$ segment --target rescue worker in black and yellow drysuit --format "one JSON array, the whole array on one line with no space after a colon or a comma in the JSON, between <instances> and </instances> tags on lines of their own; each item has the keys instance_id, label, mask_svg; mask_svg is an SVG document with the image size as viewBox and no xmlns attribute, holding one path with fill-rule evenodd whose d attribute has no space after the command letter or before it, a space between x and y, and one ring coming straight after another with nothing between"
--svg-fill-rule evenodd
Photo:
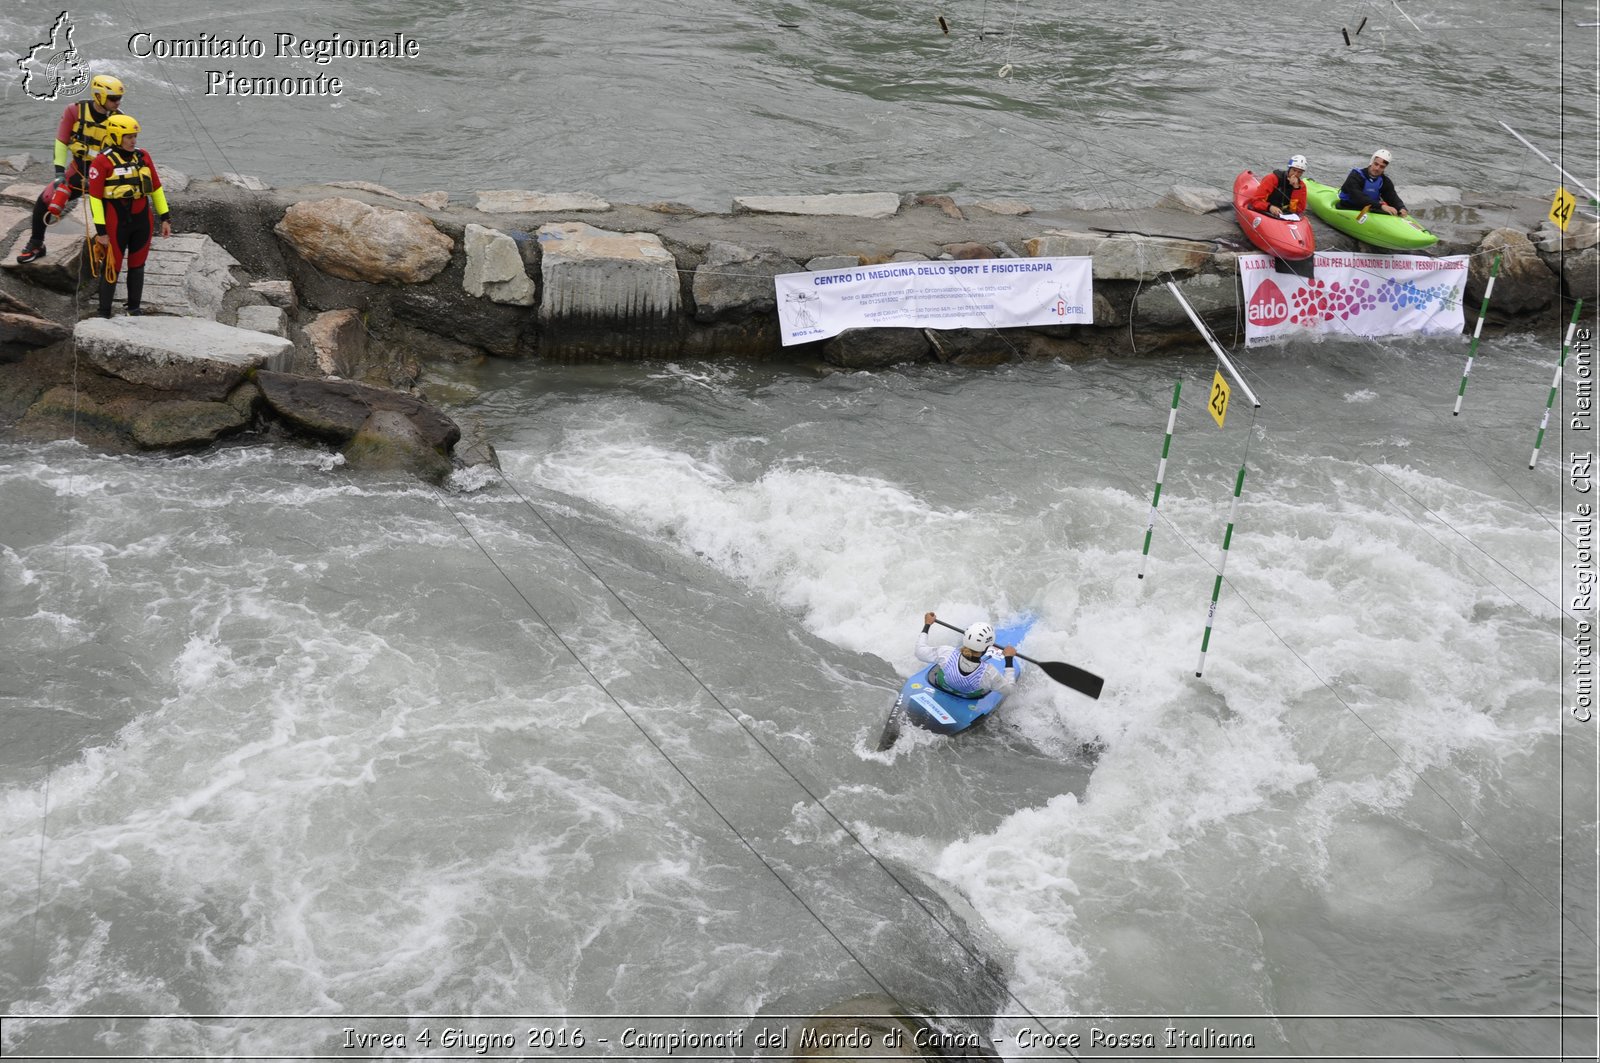
<instances>
[{"instance_id":1,"label":"rescue worker in black and yellow drysuit","mask_svg":"<svg viewBox=\"0 0 1600 1063\"><path fill-rule=\"evenodd\" d=\"M33 207L30 237L17 257L18 263L26 263L45 256L44 236L46 225L59 219L75 199L83 193L90 161L104 146L105 122L119 111L124 89L121 81L115 77L102 74L91 79L91 100L72 103L66 107L59 122L54 148L55 180L40 193Z\"/></svg>"},{"instance_id":2,"label":"rescue worker in black and yellow drysuit","mask_svg":"<svg viewBox=\"0 0 1600 1063\"><path fill-rule=\"evenodd\" d=\"M125 255L128 266L127 287L128 314L140 316L145 262L151 249L153 213L160 224L160 235L164 238L171 236L168 206L157 170L149 153L137 147L138 122L130 116L117 114L106 121L107 147L90 163L88 189L90 209L96 232L91 260L99 277L99 316L111 318L115 281Z\"/></svg>"}]
</instances>

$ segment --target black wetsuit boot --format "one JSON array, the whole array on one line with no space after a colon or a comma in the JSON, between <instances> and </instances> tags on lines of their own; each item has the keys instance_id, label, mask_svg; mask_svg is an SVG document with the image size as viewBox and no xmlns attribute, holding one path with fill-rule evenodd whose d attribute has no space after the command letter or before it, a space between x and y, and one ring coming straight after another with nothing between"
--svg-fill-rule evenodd
<instances>
[{"instance_id":1,"label":"black wetsuit boot","mask_svg":"<svg viewBox=\"0 0 1600 1063\"><path fill-rule=\"evenodd\" d=\"M112 302L116 286L114 282L108 282L103 276L99 278L99 316L108 319L112 317Z\"/></svg>"},{"instance_id":2,"label":"black wetsuit boot","mask_svg":"<svg viewBox=\"0 0 1600 1063\"><path fill-rule=\"evenodd\" d=\"M127 311L130 316L142 316L141 302L145 267L129 267L126 276Z\"/></svg>"}]
</instances>

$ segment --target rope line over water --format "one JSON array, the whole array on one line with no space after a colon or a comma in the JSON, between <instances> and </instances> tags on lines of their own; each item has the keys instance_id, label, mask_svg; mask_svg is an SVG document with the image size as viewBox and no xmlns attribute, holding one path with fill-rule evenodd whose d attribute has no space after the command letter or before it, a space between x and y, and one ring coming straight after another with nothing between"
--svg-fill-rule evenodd
<instances>
[{"instance_id":1,"label":"rope line over water","mask_svg":"<svg viewBox=\"0 0 1600 1063\"><path fill-rule=\"evenodd\" d=\"M1016 996L1007 983L993 973L987 963L929 908L927 904L866 845L862 838L835 813L739 715L731 710L721 699L553 525L538 506L501 470L501 479L560 544L580 565L712 700L834 824L968 958L1025 1015L1047 1032L1054 1032ZM439 500L498 573L594 683L740 842L888 998L898 1001L898 997L779 872L744 835L613 693L520 589L457 512L445 500L441 490Z\"/></svg>"}]
</instances>

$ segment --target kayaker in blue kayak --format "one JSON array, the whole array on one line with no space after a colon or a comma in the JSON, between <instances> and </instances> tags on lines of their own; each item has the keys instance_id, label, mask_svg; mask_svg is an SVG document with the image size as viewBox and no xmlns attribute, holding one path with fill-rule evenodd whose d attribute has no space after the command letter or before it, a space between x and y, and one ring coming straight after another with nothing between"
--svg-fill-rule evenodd
<instances>
[{"instance_id":1,"label":"kayaker in blue kayak","mask_svg":"<svg viewBox=\"0 0 1600 1063\"><path fill-rule=\"evenodd\" d=\"M927 633L938 618L932 611L925 613L924 626L918 638L914 655L921 661L935 665L929 672L929 680L937 687L949 693L968 698L978 698L992 691L1009 692L1014 685L1017 669L1015 645L1003 647L1004 668L997 666L992 657L985 656L994 644L994 629L989 623L976 623L965 629L962 646L934 647L928 643Z\"/></svg>"},{"instance_id":2,"label":"kayaker in blue kayak","mask_svg":"<svg viewBox=\"0 0 1600 1063\"><path fill-rule=\"evenodd\" d=\"M1356 211L1376 209L1391 215L1409 217L1409 213L1386 172L1392 160L1391 153L1385 149L1380 149L1373 154L1367 167L1357 167L1352 169L1339 190L1337 204L1340 209Z\"/></svg>"}]
</instances>

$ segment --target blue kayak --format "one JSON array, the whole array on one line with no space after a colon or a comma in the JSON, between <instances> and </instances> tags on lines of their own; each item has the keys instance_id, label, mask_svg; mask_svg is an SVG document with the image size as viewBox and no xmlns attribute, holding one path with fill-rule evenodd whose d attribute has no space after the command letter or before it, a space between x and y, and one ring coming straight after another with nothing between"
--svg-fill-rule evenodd
<instances>
[{"instance_id":1,"label":"blue kayak","mask_svg":"<svg viewBox=\"0 0 1600 1063\"><path fill-rule=\"evenodd\" d=\"M953 735L969 729L997 709L1007 695L997 691L987 693L978 698L967 698L936 687L930 682L929 675L933 665L926 665L906 680L891 711L878 747L880 751L888 748L897 738L903 721L940 734ZM996 642L986 656L1000 663L1004 660L1000 649L1007 645L1020 646L1036 619L1029 616L996 631ZM1016 662L1017 674L1021 674L1024 664L1019 658Z\"/></svg>"}]
</instances>

